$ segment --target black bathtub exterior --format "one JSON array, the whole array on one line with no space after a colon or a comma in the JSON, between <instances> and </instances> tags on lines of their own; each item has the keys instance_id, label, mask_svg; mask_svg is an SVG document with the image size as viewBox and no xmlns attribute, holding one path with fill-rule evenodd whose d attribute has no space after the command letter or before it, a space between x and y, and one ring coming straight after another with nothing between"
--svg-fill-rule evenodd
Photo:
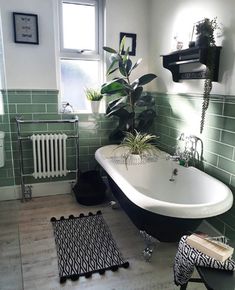
<instances>
[{"instance_id":1,"label":"black bathtub exterior","mask_svg":"<svg viewBox=\"0 0 235 290\"><path fill-rule=\"evenodd\" d=\"M136 205L130 201L109 175L108 177L109 183L112 191L115 197L119 202L124 211L125 211L137 228L141 230L145 230L149 234L156 238L160 241L165 242L175 242L180 240L181 236L188 234L196 230L202 221L202 219L193 219L177 218L165 216L148 211Z\"/></svg>"}]
</instances>

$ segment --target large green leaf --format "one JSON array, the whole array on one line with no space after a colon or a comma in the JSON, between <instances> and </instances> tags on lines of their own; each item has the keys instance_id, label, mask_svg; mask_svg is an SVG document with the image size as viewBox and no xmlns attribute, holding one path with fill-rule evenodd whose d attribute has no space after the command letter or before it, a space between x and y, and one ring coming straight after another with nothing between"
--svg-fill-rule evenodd
<instances>
[{"instance_id":1,"label":"large green leaf","mask_svg":"<svg viewBox=\"0 0 235 290\"><path fill-rule=\"evenodd\" d=\"M119 98L109 102L109 103L106 110L106 114L107 116L112 115L112 113L121 108L126 106L125 100L127 99L124 97L121 98Z\"/></svg>"},{"instance_id":2,"label":"large green leaf","mask_svg":"<svg viewBox=\"0 0 235 290\"><path fill-rule=\"evenodd\" d=\"M115 61L114 59L107 70L107 73L105 74L109 75L113 72L118 69L118 68L119 67L115 68L114 67L116 63L117 65L118 61L116 58Z\"/></svg>"},{"instance_id":3,"label":"large green leaf","mask_svg":"<svg viewBox=\"0 0 235 290\"><path fill-rule=\"evenodd\" d=\"M136 126L136 130L140 132L147 132L152 125L155 117L156 117L156 115L155 111L151 109L148 109L140 113L138 117L138 121Z\"/></svg>"},{"instance_id":4,"label":"large green leaf","mask_svg":"<svg viewBox=\"0 0 235 290\"><path fill-rule=\"evenodd\" d=\"M126 89L125 88L124 85L117 80L114 80L110 82L103 85L101 89L101 94L113 94L121 92Z\"/></svg>"},{"instance_id":5,"label":"large green leaf","mask_svg":"<svg viewBox=\"0 0 235 290\"><path fill-rule=\"evenodd\" d=\"M119 117L120 113L119 114L120 110L121 110L127 106L127 105L123 103L120 103L116 105L111 108L112 107L107 107L106 112L106 116L109 117L114 115L118 117Z\"/></svg>"},{"instance_id":6,"label":"large green leaf","mask_svg":"<svg viewBox=\"0 0 235 290\"><path fill-rule=\"evenodd\" d=\"M133 91L133 89L131 85L127 82L126 78L117 78L112 81L114 81L118 82L123 85L123 89L126 93L127 94L131 91Z\"/></svg>"},{"instance_id":7,"label":"large green leaf","mask_svg":"<svg viewBox=\"0 0 235 290\"><path fill-rule=\"evenodd\" d=\"M104 45L103 49L108 52L111 53L117 53L115 54L119 53L114 49L109 47L105 47Z\"/></svg>"},{"instance_id":8,"label":"large green leaf","mask_svg":"<svg viewBox=\"0 0 235 290\"><path fill-rule=\"evenodd\" d=\"M112 108L116 105L126 100L125 99L123 96L122 98L120 98L113 100L108 103L108 107Z\"/></svg>"},{"instance_id":9,"label":"large green leaf","mask_svg":"<svg viewBox=\"0 0 235 290\"><path fill-rule=\"evenodd\" d=\"M128 59L129 57L130 46L129 48L128 46L125 52L125 58Z\"/></svg>"},{"instance_id":10,"label":"large green leaf","mask_svg":"<svg viewBox=\"0 0 235 290\"><path fill-rule=\"evenodd\" d=\"M127 73L124 65L122 61L119 61L119 70L122 75L126 77L127 75Z\"/></svg>"},{"instance_id":11,"label":"large green leaf","mask_svg":"<svg viewBox=\"0 0 235 290\"><path fill-rule=\"evenodd\" d=\"M110 75L119 69L119 67L118 67L116 68L115 68L107 73L107 75Z\"/></svg>"},{"instance_id":12,"label":"large green leaf","mask_svg":"<svg viewBox=\"0 0 235 290\"><path fill-rule=\"evenodd\" d=\"M133 89L134 90L138 87L139 81L138 79L136 80L135 81L131 83L131 86Z\"/></svg>"},{"instance_id":13,"label":"large green leaf","mask_svg":"<svg viewBox=\"0 0 235 290\"><path fill-rule=\"evenodd\" d=\"M123 85L127 94L128 94L133 91L134 91L134 90L131 85L130 85L127 83L123 83Z\"/></svg>"},{"instance_id":14,"label":"large green leaf","mask_svg":"<svg viewBox=\"0 0 235 290\"><path fill-rule=\"evenodd\" d=\"M119 48L119 53L123 53L122 52L124 49L125 44L126 40L126 36L124 36L121 41Z\"/></svg>"},{"instance_id":15,"label":"large green leaf","mask_svg":"<svg viewBox=\"0 0 235 290\"><path fill-rule=\"evenodd\" d=\"M142 58L138 59L138 60L134 65L132 68L132 70L133 70L138 67L138 65L142 62Z\"/></svg>"},{"instance_id":16,"label":"large green leaf","mask_svg":"<svg viewBox=\"0 0 235 290\"><path fill-rule=\"evenodd\" d=\"M132 66L132 62L131 59L128 59L126 63L126 71L128 75L130 74Z\"/></svg>"},{"instance_id":17,"label":"large green leaf","mask_svg":"<svg viewBox=\"0 0 235 290\"><path fill-rule=\"evenodd\" d=\"M155 74L153 74L149 73L151 74L146 74L139 78L139 85L141 85L141 86L146 84L150 82L157 77Z\"/></svg>"},{"instance_id":18,"label":"large green leaf","mask_svg":"<svg viewBox=\"0 0 235 290\"><path fill-rule=\"evenodd\" d=\"M143 87L139 86L141 87L137 87L132 93L132 103L135 104L137 102L141 95L143 91Z\"/></svg>"}]
</instances>

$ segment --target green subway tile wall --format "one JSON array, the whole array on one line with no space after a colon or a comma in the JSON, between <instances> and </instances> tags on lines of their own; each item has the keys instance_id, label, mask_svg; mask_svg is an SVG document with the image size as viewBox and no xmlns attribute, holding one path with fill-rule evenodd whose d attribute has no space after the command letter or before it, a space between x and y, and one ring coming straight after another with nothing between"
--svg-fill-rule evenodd
<instances>
[{"instance_id":1,"label":"green subway tile wall","mask_svg":"<svg viewBox=\"0 0 235 290\"><path fill-rule=\"evenodd\" d=\"M7 99L7 94L3 93L5 114L6 115L0 116L0 131L6 132L5 143L5 153L6 159L5 166L0 169L0 187L12 185L20 183L19 166L19 157L17 145L17 140L16 127L14 119L16 115L22 115L24 119L30 120L43 119L60 119L73 117L73 115L64 115L58 114L58 104L57 91L29 90L24 91L16 90L9 90ZM228 185L234 190L235 184L235 97L212 96L207 113L204 132L201 137L204 144L204 168L206 172L219 179ZM153 93L156 99L156 107L157 117L155 123L155 133L159 135L158 146L170 153L173 153L177 144L177 138L181 132L185 130L189 131L199 127L202 100L200 96L196 95L171 95L167 94ZM94 154L95 150L100 147L109 143L108 138L110 132L116 125L113 120L107 118L102 114L97 116L90 114L81 114L79 117L80 149L80 167L82 171L93 169L96 165ZM231 238L235 238L235 205L230 211L225 214L215 218L207 219L211 224ZM30 135L37 132L64 132L70 134L72 129L65 126L47 125L25 125L24 130L24 135ZM24 160L25 170L28 174L32 172L32 144L29 142L24 142ZM75 145L73 141L69 139L67 149L69 166L74 167ZM28 178L27 182L31 183L38 182L44 182L51 179L36 180L32 178Z\"/></svg>"},{"instance_id":2,"label":"green subway tile wall","mask_svg":"<svg viewBox=\"0 0 235 290\"><path fill-rule=\"evenodd\" d=\"M235 97L231 96L211 96L210 104L206 114L205 125L203 133L200 137L203 141L204 149L203 159L204 157L203 165L205 172L217 178L229 186L235 194ZM156 105L157 117L155 123L155 133L159 136L158 143L159 147L172 154L174 153L178 144L177 139L182 132L188 132L192 133L199 131L199 127L201 112L202 99L200 95L168 94L154 93L156 100ZM224 214L217 217L208 219L210 223L223 233L229 237L235 239L235 205L231 210Z\"/></svg>"},{"instance_id":3,"label":"green subway tile wall","mask_svg":"<svg viewBox=\"0 0 235 290\"><path fill-rule=\"evenodd\" d=\"M73 118L75 115L66 115L58 114L58 91L46 91L28 90L30 91L10 90L4 93L5 115L0 117L0 131L6 132L5 143L5 152L6 159L5 166L0 169L0 187L9 186L20 183L19 157L17 139L17 130L15 121L15 117L21 115L26 120L52 120L68 118ZM103 115L95 116L91 114L77 116L79 117L80 167L82 171L93 169L97 165L94 158L94 153L96 149L103 145L108 144L108 137L113 123ZM66 124L36 124L25 124L21 126L22 136L29 136L35 133L58 132L63 132L69 135L75 134L74 125ZM32 148L32 143L29 141L23 141L23 147L24 165L25 173L33 173ZM67 140L68 169L75 169L76 165L76 149L74 140ZM26 183L46 182L53 179L40 179L36 180L31 177L26 177ZM75 178L75 175L68 175L67 179Z\"/></svg>"}]
</instances>

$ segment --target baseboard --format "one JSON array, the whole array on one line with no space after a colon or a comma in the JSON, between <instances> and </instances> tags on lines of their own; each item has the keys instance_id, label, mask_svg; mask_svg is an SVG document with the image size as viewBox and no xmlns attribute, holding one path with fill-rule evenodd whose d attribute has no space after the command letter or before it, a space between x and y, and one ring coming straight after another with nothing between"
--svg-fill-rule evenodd
<instances>
[{"instance_id":1,"label":"baseboard","mask_svg":"<svg viewBox=\"0 0 235 290\"><path fill-rule=\"evenodd\" d=\"M53 195L71 193L72 187L75 182L75 180L67 180L65 181L52 182L44 183L38 183L30 184L32 187L32 197L39 197ZM21 189L20 185L15 185L17 186L12 186L0 187L0 201L10 200L21 199Z\"/></svg>"}]
</instances>

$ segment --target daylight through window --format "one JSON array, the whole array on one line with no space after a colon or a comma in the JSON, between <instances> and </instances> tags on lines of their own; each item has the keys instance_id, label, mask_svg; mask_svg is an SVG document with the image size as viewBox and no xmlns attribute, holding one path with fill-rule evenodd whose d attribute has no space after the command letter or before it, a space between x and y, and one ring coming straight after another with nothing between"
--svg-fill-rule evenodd
<instances>
[{"instance_id":1,"label":"daylight through window","mask_svg":"<svg viewBox=\"0 0 235 290\"><path fill-rule=\"evenodd\" d=\"M73 106L74 112L83 113L90 113L90 102L86 99L84 91L87 88L99 88L103 80L102 77L103 72L102 67L103 26L102 0L89 0L85 1L81 0L61 1L60 26L60 78L61 109L64 103L68 103Z\"/></svg>"}]
</instances>

